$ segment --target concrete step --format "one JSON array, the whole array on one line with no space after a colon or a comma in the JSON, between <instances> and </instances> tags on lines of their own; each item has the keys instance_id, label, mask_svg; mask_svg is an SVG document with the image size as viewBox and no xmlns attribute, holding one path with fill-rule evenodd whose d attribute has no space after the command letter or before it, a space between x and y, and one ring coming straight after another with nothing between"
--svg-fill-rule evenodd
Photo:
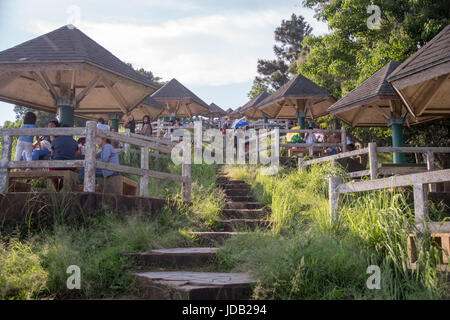
<instances>
[{"instance_id":1,"label":"concrete step","mask_svg":"<svg viewBox=\"0 0 450 320\"><path fill-rule=\"evenodd\" d=\"M126 256L134 258L139 266L150 266L172 268L192 267L205 266L214 262L218 248L172 248L170 249L163 249L153 250L143 253L134 253L126 254Z\"/></svg>"},{"instance_id":2,"label":"concrete step","mask_svg":"<svg viewBox=\"0 0 450 320\"><path fill-rule=\"evenodd\" d=\"M222 243L233 236L239 234L239 232L189 232L189 234L194 236L197 243L204 246L214 246L214 245Z\"/></svg>"},{"instance_id":3,"label":"concrete step","mask_svg":"<svg viewBox=\"0 0 450 320\"><path fill-rule=\"evenodd\" d=\"M256 219L231 219L227 220L220 220L219 222L222 226L224 231L230 232L235 231L249 231L262 230L266 229L270 226L271 222L270 220Z\"/></svg>"},{"instance_id":4,"label":"concrete step","mask_svg":"<svg viewBox=\"0 0 450 320\"><path fill-rule=\"evenodd\" d=\"M235 202L254 202L254 199L252 195L241 195L231 196L227 195L227 199L230 201Z\"/></svg>"},{"instance_id":5,"label":"concrete step","mask_svg":"<svg viewBox=\"0 0 450 320\"><path fill-rule=\"evenodd\" d=\"M216 180L219 185L230 184L248 184L245 181L241 180L233 180L222 178L217 178Z\"/></svg>"},{"instance_id":6,"label":"concrete step","mask_svg":"<svg viewBox=\"0 0 450 320\"><path fill-rule=\"evenodd\" d=\"M220 187L225 190L229 190L244 189L249 191L251 190L251 186L247 184L225 184Z\"/></svg>"},{"instance_id":7,"label":"concrete step","mask_svg":"<svg viewBox=\"0 0 450 320\"><path fill-rule=\"evenodd\" d=\"M235 300L250 299L254 282L246 273L223 273L201 272L145 272L135 274L142 294L145 298L155 300Z\"/></svg>"},{"instance_id":8,"label":"concrete step","mask_svg":"<svg viewBox=\"0 0 450 320\"><path fill-rule=\"evenodd\" d=\"M262 209L223 209L221 212L224 217L228 219L259 219L265 216L266 212Z\"/></svg>"},{"instance_id":9,"label":"concrete step","mask_svg":"<svg viewBox=\"0 0 450 320\"><path fill-rule=\"evenodd\" d=\"M225 204L225 208L228 209L258 209L262 207L261 203L257 202L246 202L242 201L242 202L237 201L235 202L231 201L227 201Z\"/></svg>"},{"instance_id":10,"label":"concrete step","mask_svg":"<svg viewBox=\"0 0 450 320\"><path fill-rule=\"evenodd\" d=\"M243 188L245 189L239 188L235 188L237 189L225 189L224 191L227 196L252 196L252 193L250 189Z\"/></svg>"}]
</instances>

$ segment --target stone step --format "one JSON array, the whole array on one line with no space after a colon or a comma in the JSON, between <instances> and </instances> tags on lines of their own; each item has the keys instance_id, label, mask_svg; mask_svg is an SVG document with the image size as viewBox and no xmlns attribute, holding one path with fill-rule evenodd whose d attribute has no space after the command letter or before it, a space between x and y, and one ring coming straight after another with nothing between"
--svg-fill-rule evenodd
<instances>
[{"instance_id":1,"label":"stone step","mask_svg":"<svg viewBox=\"0 0 450 320\"><path fill-rule=\"evenodd\" d=\"M252 196L252 193L250 189L244 189L238 188L240 189L225 189L224 191L227 196Z\"/></svg>"},{"instance_id":2,"label":"stone step","mask_svg":"<svg viewBox=\"0 0 450 320\"><path fill-rule=\"evenodd\" d=\"M133 258L137 262L139 266L150 266L170 268L184 267L203 266L213 263L216 256L216 252L218 248L210 248L177 248L153 250L143 253L134 253L126 254L126 256Z\"/></svg>"},{"instance_id":3,"label":"stone step","mask_svg":"<svg viewBox=\"0 0 450 320\"><path fill-rule=\"evenodd\" d=\"M219 178L215 180L217 181L219 185L230 184L248 184L245 181L241 180L233 180L221 178Z\"/></svg>"},{"instance_id":4,"label":"stone step","mask_svg":"<svg viewBox=\"0 0 450 320\"><path fill-rule=\"evenodd\" d=\"M221 188L225 190L229 190L242 189L251 190L251 186L247 184L226 184L221 186Z\"/></svg>"},{"instance_id":5,"label":"stone step","mask_svg":"<svg viewBox=\"0 0 450 320\"><path fill-rule=\"evenodd\" d=\"M216 231L214 232L189 232L188 234L192 235L194 236L197 243L204 246L213 246L221 243L235 235L240 234L239 232L222 232Z\"/></svg>"},{"instance_id":6,"label":"stone step","mask_svg":"<svg viewBox=\"0 0 450 320\"><path fill-rule=\"evenodd\" d=\"M228 219L258 219L263 217L267 214L266 213L263 209L223 209L221 212L222 216L223 216Z\"/></svg>"},{"instance_id":7,"label":"stone step","mask_svg":"<svg viewBox=\"0 0 450 320\"><path fill-rule=\"evenodd\" d=\"M245 273L224 273L202 272L175 272L153 272L135 273L142 294L146 299L157 300L235 300L250 299L252 292L252 288L255 282Z\"/></svg>"},{"instance_id":8,"label":"stone step","mask_svg":"<svg viewBox=\"0 0 450 320\"><path fill-rule=\"evenodd\" d=\"M234 202L254 202L254 200L253 196L249 195L245 195L229 196L227 195L228 200Z\"/></svg>"},{"instance_id":9,"label":"stone step","mask_svg":"<svg viewBox=\"0 0 450 320\"><path fill-rule=\"evenodd\" d=\"M228 232L235 231L249 231L262 230L266 229L270 226L271 222L270 220L256 219L231 219L227 220L220 220L219 223L223 226L223 230Z\"/></svg>"},{"instance_id":10,"label":"stone step","mask_svg":"<svg viewBox=\"0 0 450 320\"><path fill-rule=\"evenodd\" d=\"M225 204L225 208L228 209L258 209L262 207L261 203L257 202L253 202L235 201L237 202L231 201L227 201Z\"/></svg>"}]
</instances>

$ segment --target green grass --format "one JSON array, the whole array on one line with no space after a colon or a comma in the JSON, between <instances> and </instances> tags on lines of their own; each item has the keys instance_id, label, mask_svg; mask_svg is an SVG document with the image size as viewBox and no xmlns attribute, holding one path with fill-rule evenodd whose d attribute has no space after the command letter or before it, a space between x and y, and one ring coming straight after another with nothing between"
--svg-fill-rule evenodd
<instances>
[{"instance_id":1,"label":"green grass","mask_svg":"<svg viewBox=\"0 0 450 320\"><path fill-rule=\"evenodd\" d=\"M283 170L276 176L261 176L257 168L244 166L228 168L229 175L237 179L241 179L251 184L256 198L272 210L273 230L239 236L228 241L224 249L219 252L219 262L223 270L248 271L259 281L254 293L254 298L277 299L420 299L449 298L443 275L435 272L438 253L436 248L425 246L426 250L420 250L419 267L417 273L407 270L407 235L414 229L413 209L403 193L383 191L355 195L346 197L338 222L330 227L328 208L328 192L327 177L333 174L345 174L341 169L327 165L315 165L299 174L294 170ZM366 272L369 265L378 265L381 271L381 290L369 290L366 286L366 281L369 276ZM432 206L431 216L443 218L442 206Z\"/></svg>"},{"instance_id":2,"label":"green grass","mask_svg":"<svg viewBox=\"0 0 450 320\"><path fill-rule=\"evenodd\" d=\"M219 217L223 201L223 193L216 188L214 166L205 165L192 165L192 206L179 204L171 208L167 207L151 216L144 214L122 217L110 212L99 212L94 218L75 224L68 225L65 220L63 205L59 205L60 211L53 213L59 216L53 225L35 231L27 226L19 226L14 231L0 227L0 299L94 298L132 296L138 294L132 271L138 267L131 260L123 256L124 253L141 252L156 248L184 247L192 245L192 238L186 235L186 230L209 229ZM161 180L150 184L149 189L152 196L180 200L181 185L177 183L172 184ZM65 270L71 265L78 265L81 270L81 290L69 290L66 286L68 275ZM167 172L179 173L180 169L170 161L151 159L151 169ZM122 156L123 164L136 165L139 153Z\"/></svg>"}]
</instances>

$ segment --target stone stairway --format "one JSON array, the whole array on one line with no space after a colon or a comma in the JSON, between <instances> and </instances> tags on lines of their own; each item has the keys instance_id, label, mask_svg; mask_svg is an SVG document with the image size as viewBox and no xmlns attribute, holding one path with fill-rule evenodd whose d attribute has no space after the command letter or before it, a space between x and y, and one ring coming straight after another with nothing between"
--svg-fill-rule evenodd
<instances>
[{"instance_id":1,"label":"stone stairway","mask_svg":"<svg viewBox=\"0 0 450 320\"><path fill-rule=\"evenodd\" d=\"M154 250L143 253L136 253L127 255L135 258L140 268L151 268L153 271L135 273L143 297L147 299L180 299L187 300L204 299L208 300L225 299L249 299L252 291L253 280L245 273L223 273L200 271L193 270L213 270L218 248L224 241L237 234L270 227L270 221L264 218L267 214L260 204L254 200L251 190L251 186L240 180L231 180L219 169L217 173L217 180L219 185L224 191L226 195L226 203L221 215L223 219L218 222L216 230L212 232L190 232L200 247L186 248L177 248Z\"/></svg>"}]
</instances>

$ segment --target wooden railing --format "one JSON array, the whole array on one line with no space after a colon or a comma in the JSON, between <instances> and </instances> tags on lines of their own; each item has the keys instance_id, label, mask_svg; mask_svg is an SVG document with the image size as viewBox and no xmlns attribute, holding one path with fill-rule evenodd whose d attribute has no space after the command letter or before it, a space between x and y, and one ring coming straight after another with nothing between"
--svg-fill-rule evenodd
<instances>
[{"instance_id":1,"label":"wooden railing","mask_svg":"<svg viewBox=\"0 0 450 320\"><path fill-rule=\"evenodd\" d=\"M450 222L429 222L428 209L428 191L427 184L431 184L450 181L450 169L404 175L381 179L376 179L367 181L343 183L342 177L329 177L329 200L330 220L332 224L337 220L342 204L342 195L344 194L394 188L402 187L413 186L415 218L415 224L418 231L423 232L427 230L433 233L450 233Z\"/></svg>"},{"instance_id":2,"label":"wooden railing","mask_svg":"<svg viewBox=\"0 0 450 320\"><path fill-rule=\"evenodd\" d=\"M357 178L365 176L370 176L371 179L376 179L380 172L378 165L378 153L390 153L394 152L409 153L425 153L426 155L427 168L424 168L423 171L433 171L435 163L435 153L450 153L450 147L377 147L376 143L374 142L369 144L367 148L341 153L334 155L305 161L303 158L299 158L298 163L298 168L300 172L303 167L313 164L327 162L333 162L340 159L350 158L361 155L368 154L369 169L355 172L350 172L349 176L353 178ZM384 168L382 173L386 176L397 174L408 174L417 172L417 170L405 169L388 169ZM433 185L431 189L435 189Z\"/></svg>"},{"instance_id":3,"label":"wooden railing","mask_svg":"<svg viewBox=\"0 0 450 320\"><path fill-rule=\"evenodd\" d=\"M140 177L140 196L144 197L148 197L148 184L149 178L163 179L181 182L182 186L182 195L183 201L190 202L191 184L191 164L182 164L182 176L178 175L151 170L149 168L149 149L168 154L170 154L173 147L173 143L169 141L161 141L157 139L140 135L116 133L97 129L96 122L92 121L87 121L85 128L26 128L0 129L0 135L2 138L2 142L0 166L0 193L7 193L9 185L9 170L21 168L85 168L83 190L86 192L95 192L95 176L96 168L108 170L123 173L136 175ZM61 160L19 161L11 161L12 139L13 136L71 136L86 137L85 150L85 160ZM98 137L105 138L140 147L141 149L141 163L140 168L101 162L96 160L96 142Z\"/></svg>"}]
</instances>

